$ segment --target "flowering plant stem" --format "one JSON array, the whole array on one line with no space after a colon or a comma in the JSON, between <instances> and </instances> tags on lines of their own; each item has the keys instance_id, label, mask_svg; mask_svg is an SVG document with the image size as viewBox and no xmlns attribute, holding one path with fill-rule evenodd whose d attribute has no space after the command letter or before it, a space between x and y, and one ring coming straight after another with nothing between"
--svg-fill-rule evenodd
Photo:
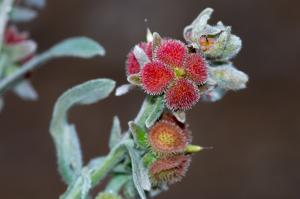
<instances>
[{"instance_id":1,"label":"flowering plant stem","mask_svg":"<svg viewBox=\"0 0 300 199\"><path fill-rule=\"evenodd\" d=\"M91 181L91 186L94 187L100 183L107 175L125 156L127 152L126 146L129 145L133 144L133 140L129 137L129 131L124 134L123 140L117 145L113 148L105 158L100 166L89 173ZM67 190L60 198L61 199L79 199L81 198L82 177L78 176L74 183L70 184L70 185ZM141 126L144 126L146 118L149 116L149 112L151 112L151 106L149 102L150 102L152 98L151 96L147 96L144 101L137 116L136 117L135 121L137 124L141 124ZM85 169L84 167L83 170Z\"/></svg>"}]
</instances>

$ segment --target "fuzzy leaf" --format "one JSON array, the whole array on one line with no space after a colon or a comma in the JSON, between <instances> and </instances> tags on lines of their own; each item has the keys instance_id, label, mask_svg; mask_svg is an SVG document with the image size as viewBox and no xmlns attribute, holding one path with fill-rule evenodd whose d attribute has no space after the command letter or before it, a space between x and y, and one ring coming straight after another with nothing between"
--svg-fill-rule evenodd
<instances>
[{"instance_id":1,"label":"fuzzy leaf","mask_svg":"<svg viewBox=\"0 0 300 199\"><path fill-rule=\"evenodd\" d=\"M238 54L242 47L242 42L240 38L238 36L234 35L231 34L229 38L223 53L222 56L222 58L227 60L232 58L236 55Z\"/></svg>"},{"instance_id":2,"label":"fuzzy leaf","mask_svg":"<svg viewBox=\"0 0 300 199\"><path fill-rule=\"evenodd\" d=\"M116 193L120 191L126 182L128 182L128 180L132 178L131 177L130 175L124 175L120 174L122 175L117 175L112 177L112 178L108 184L105 189L105 191L110 192L116 192Z\"/></svg>"},{"instance_id":3,"label":"fuzzy leaf","mask_svg":"<svg viewBox=\"0 0 300 199\"><path fill-rule=\"evenodd\" d=\"M126 94L130 91L135 88L135 86L131 84L124 84L118 87L117 88L115 92L115 96L121 96Z\"/></svg>"},{"instance_id":4,"label":"fuzzy leaf","mask_svg":"<svg viewBox=\"0 0 300 199\"><path fill-rule=\"evenodd\" d=\"M143 49L137 45L136 45L133 50L133 53L141 68L143 68L145 64L149 63L150 61L148 57Z\"/></svg>"},{"instance_id":5,"label":"fuzzy leaf","mask_svg":"<svg viewBox=\"0 0 300 199\"><path fill-rule=\"evenodd\" d=\"M103 56L105 55L105 51L103 47L99 44L93 40L85 37L73 37L75 38L70 38L65 40L51 48L49 52L53 57L57 57L70 56L84 58L90 58L99 55Z\"/></svg>"},{"instance_id":6,"label":"fuzzy leaf","mask_svg":"<svg viewBox=\"0 0 300 199\"><path fill-rule=\"evenodd\" d=\"M27 100L34 101L38 99L38 95L37 93L29 81L25 80L24 80L21 82L13 88L13 91L20 97L25 100Z\"/></svg>"},{"instance_id":7,"label":"fuzzy leaf","mask_svg":"<svg viewBox=\"0 0 300 199\"><path fill-rule=\"evenodd\" d=\"M11 13L11 15L10 19L15 22L27 22L32 20L37 17L37 12L34 10L28 8L22 7L14 7Z\"/></svg>"},{"instance_id":8,"label":"fuzzy leaf","mask_svg":"<svg viewBox=\"0 0 300 199\"><path fill-rule=\"evenodd\" d=\"M138 147L143 148L141 149L145 149L148 145L147 138L147 134L140 126L133 122L129 122L129 127L134 139L134 140Z\"/></svg>"},{"instance_id":9,"label":"fuzzy leaf","mask_svg":"<svg viewBox=\"0 0 300 199\"><path fill-rule=\"evenodd\" d=\"M30 6L35 6L33 7L41 8L45 6L46 2L46 0L25 0L25 3Z\"/></svg>"},{"instance_id":10,"label":"fuzzy leaf","mask_svg":"<svg viewBox=\"0 0 300 199\"><path fill-rule=\"evenodd\" d=\"M110 149L111 149L117 145L121 140L122 139L121 130L120 122L118 117L116 115L113 120L113 124L112 127L109 141L109 145Z\"/></svg>"},{"instance_id":11,"label":"fuzzy leaf","mask_svg":"<svg viewBox=\"0 0 300 199\"><path fill-rule=\"evenodd\" d=\"M212 13L213 13L213 9L211 8L205 8L190 25L184 28L184 38L188 41L194 41L194 42L201 36L203 31L207 24L208 20L209 20Z\"/></svg>"},{"instance_id":12,"label":"fuzzy leaf","mask_svg":"<svg viewBox=\"0 0 300 199\"><path fill-rule=\"evenodd\" d=\"M152 42L153 40L153 35L150 30L151 29L147 28L146 38L147 42Z\"/></svg>"},{"instance_id":13,"label":"fuzzy leaf","mask_svg":"<svg viewBox=\"0 0 300 199\"><path fill-rule=\"evenodd\" d=\"M162 113L164 109L164 101L163 97L159 96L160 97L157 97L154 104L153 105L152 111L151 112L147 118L145 124L147 128L149 128L158 120Z\"/></svg>"},{"instance_id":14,"label":"fuzzy leaf","mask_svg":"<svg viewBox=\"0 0 300 199\"><path fill-rule=\"evenodd\" d=\"M8 45L5 47L5 51L7 54L10 60L14 61L12 62L20 61L26 58L31 55L35 52L37 48L37 44L33 41L31 40L27 40L16 44Z\"/></svg>"},{"instance_id":15,"label":"fuzzy leaf","mask_svg":"<svg viewBox=\"0 0 300 199\"><path fill-rule=\"evenodd\" d=\"M243 72L238 70L230 64L227 64L223 65L215 67L209 67L209 73L212 79L216 81L218 85L218 87L229 90L238 90L246 88L246 84L248 81L248 75Z\"/></svg>"},{"instance_id":16,"label":"fuzzy leaf","mask_svg":"<svg viewBox=\"0 0 300 199\"><path fill-rule=\"evenodd\" d=\"M126 146L130 156L132 164L132 169L133 181L136 189L141 199L146 199L146 195L143 189L148 187L148 180L146 179L145 178L143 171L141 171L139 166L140 162L141 161L137 151L134 149L134 145L132 144L127 144Z\"/></svg>"},{"instance_id":17,"label":"fuzzy leaf","mask_svg":"<svg viewBox=\"0 0 300 199\"><path fill-rule=\"evenodd\" d=\"M74 179L80 172L82 167L81 153L79 143L75 129L74 125L68 124L67 119L68 110L73 106L77 104L81 104L84 105L94 103L98 101L107 97L111 93L115 86L115 81L108 79L99 79L95 80L92 80L76 86L70 89L60 96L55 105L53 113L50 127L50 131L55 143L57 153L59 170L64 180L67 184L71 183Z\"/></svg>"},{"instance_id":18,"label":"fuzzy leaf","mask_svg":"<svg viewBox=\"0 0 300 199\"><path fill-rule=\"evenodd\" d=\"M124 189L124 195L126 199L135 199L137 198L137 194L138 194L133 182L132 178L131 180L130 180L125 184Z\"/></svg>"}]
</instances>

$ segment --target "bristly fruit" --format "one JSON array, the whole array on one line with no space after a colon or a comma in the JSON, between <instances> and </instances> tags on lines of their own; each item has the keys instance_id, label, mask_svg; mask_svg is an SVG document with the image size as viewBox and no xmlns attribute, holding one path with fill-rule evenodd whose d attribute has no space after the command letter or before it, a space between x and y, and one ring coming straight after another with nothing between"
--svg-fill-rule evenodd
<instances>
[{"instance_id":1,"label":"bristly fruit","mask_svg":"<svg viewBox=\"0 0 300 199\"><path fill-rule=\"evenodd\" d=\"M196 104L200 97L198 87L206 82L208 76L207 69L207 65L205 59L200 54L194 53L189 53L189 51L185 44L177 40L168 39L166 40L162 40L162 42L153 53L153 60L146 64L141 70L142 87L149 95L156 95L165 94L166 107L172 110L185 110L189 109Z\"/></svg>"},{"instance_id":2,"label":"bristly fruit","mask_svg":"<svg viewBox=\"0 0 300 199\"><path fill-rule=\"evenodd\" d=\"M185 175L189 167L191 161L190 156L186 155L180 155L176 156L168 157L156 160L150 167L149 170L149 174L151 182L153 186L159 186L165 184L173 184L180 181Z\"/></svg>"},{"instance_id":3,"label":"bristly fruit","mask_svg":"<svg viewBox=\"0 0 300 199\"><path fill-rule=\"evenodd\" d=\"M189 140L187 134L175 123L174 123L167 121L162 120L162 121L157 122L149 131L148 141L152 151L157 153L160 154L169 154L180 153L184 152L185 149L188 144Z\"/></svg>"}]
</instances>

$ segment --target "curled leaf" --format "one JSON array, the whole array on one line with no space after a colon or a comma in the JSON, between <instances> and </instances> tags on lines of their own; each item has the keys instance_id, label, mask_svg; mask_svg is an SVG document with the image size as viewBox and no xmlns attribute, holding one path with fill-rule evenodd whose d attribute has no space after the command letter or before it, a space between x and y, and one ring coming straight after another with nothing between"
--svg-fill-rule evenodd
<instances>
[{"instance_id":1,"label":"curled leaf","mask_svg":"<svg viewBox=\"0 0 300 199\"><path fill-rule=\"evenodd\" d=\"M77 104L89 104L94 103L98 101L107 97L112 91L115 86L115 81L108 79L98 79L89 81L74 87L65 92L62 96L60 96L55 105L53 113L50 127L50 131L56 146L58 161L59 170L64 180L67 184L71 183L74 179L80 172L82 167L81 153L76 131L74 125L68 124L67 119L68 110L73 106Z\"/></svg>"}]
</instances>

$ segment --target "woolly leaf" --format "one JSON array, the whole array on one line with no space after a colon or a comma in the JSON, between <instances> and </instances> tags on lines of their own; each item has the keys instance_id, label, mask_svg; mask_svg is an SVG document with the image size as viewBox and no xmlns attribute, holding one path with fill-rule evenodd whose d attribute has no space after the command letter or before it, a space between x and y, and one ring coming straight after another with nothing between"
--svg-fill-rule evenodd
<instances>
[{"instance_id":1,"label":"woolly leaf","mask_svg":"<svg viewBox=\"0 0 300 199\"><path fill-rule=\"evenodd\" d=\"M143 148L141 149L145 149L148 145L147 138L147 134L140 126L133 122L129 122L129 127L134 139L134 140L138 147Z\"/></svg>"},{"instance_id":2,"label":"woolly leaf","mask_svg":"<svg viewBox=\"0 0 300 199\"><path fill-rule=\"evenodd\" d=\"M110 149L111 149L117 145L121 140L122 139L121 130L120 122L118 117L116 115L113 120L113 124L112 127L109 141L109 145Z\"/></svg>"},{"instance_id":3,"label":"woolly leaf","mask_svg":"<svg viewBox=\"0 0 300 199\"><path fill-rule=\"evenodd\" d=\"M38 95L37 93L29 81L25 80L23 80L23 81L16 85L13 89L14 92L20 97L25 100L29 100L34 101L38 99Z\"/></svg>"},{"instance_id":4,"label":"woolly leaf","mask_svg":"<svg viewBox=\"0 0 300 199\"><path fill-rule=\"evenodd\" d=\"M25 40L27 41L23 41L16 44L7 45L5 48L5 51L10 60L15 61L20 61L26 58L31 55L35 52L37 48L37 44L34 41L30 40Z\"/></svg>"},{"instance_id":5,"label":"woolly leaf","mask_svg":"<svg viewBox=\"0 0 300 199\"><path fill-rule=\"evenodd\" d=\"M159 96L160 97L157 97L154 104L153 105L152 111L151 112L147 118L145 124L147 128L151 127L159 118L161 115L164 109L164 101L163 97Z\"/></svg>"},{"instance_id":6,"label":"woolly leaf","mask_svg":"<svg viewBox=\"0 0 300 199\"><path fill-rule=\"evenodd\" d=\"M137 45L134 48L133 53L136 59L141 67L142 69L144 65L150 62L149 58L148 57L143 49Z\"/></svg>"},{"instance_id":7,"label":"woolly leaf","mask_svg":"<svg viewBox=\"0 0 300 199\"><path fill-rule=\"evenodd\" d=\"M83 169L82 170L81 176L82 178L81 195L81 199L86 199L88 196L89 192L92 187L92 183L90 175L90 170L89 170L86 168L85 168Z\"/></svg>"},{"instance_id":8,"label":"woolly leaf","mask_svg":"<svg viewBox=\"0 0 300 199\"><path fill-rule=\"evenodd\" d=\"M139 166L141 159L140 161L140 157L138 153L134 148L134 145L132 144L126 144L126 146L130 156L132 164L132 169L133 181L136 189L141 199L146 199L146 195L143 188L149 186L147 185L148 181L144 178L143 171L140 170Z\"/></svg>"},{"instance_id":9,"label":"woolly leaf","mask_svg":"<svg viewBox=\"0 0 300 199\"><path fill-rule=\"evenodd\" d=\"M131 180L130 180L125 184L124 189L124 194L125 198L130 199L135 199L137 198L137 194L138 194L133 182L132 178Z\"/></svg>"},{"instance_id":10,"label":"woolly leaf","mask_svg":"<svg viewBox=\"0 0 300 199\"><path fill-rule=\"evenodd\" d=\"M27 22L32 20L37 17L37 12L34 10L28 8L22 7L14 7L11 13L10 19L15 22Z\"/></svg>"},{"instance_id":11,"label":"woolly leaf","mask_svg":"<svg viewBox=\"0 0 300 199\"><path fill-rule=\"evenodd\" d=\"M115 86L115 81L108 79L95 79L76 86L70 89L60 96L55 105L53 113L50 127L50 131L55 143L57 153L59 170L64 180L67 184L71 183L74 179L80 172L82 167L81 153L79 143L75 129L73 125L68 124L67 119L68 110L73 106L77 104L82 104L82 105L94 103L98 101L107 97L111 93Z\"/></svg>"},{"instance_id":12,"label":"woolly leaf","mask_svg":"<svg viewBox=\"0 0 300 199\"><path fill-rule=\"evenodd\" d=\"M135 86L131 84L124 84L118 87L117 88L115 92L115 96L121 96L126 94L130 91L135 88Z\"/></svg>"},{"instance_id":13,"label":"woolly leaf","mask_svg":"<svg viewBox=\"0 0 300 199\"><path fill-rule=\"evenodd\" d=\"M113 177L112 178L108 184L105 189L105 191L110 192L117 192L115 193L119 192L126 182L128 182L128 180L132 178L131 177L130 175L124 175L120 174L122 175L117 175Z\"/></svg>"},{"instance_id":14,"label":"woolly leaf","mask_svg":"<svg viewBox=\"0 0 300 199\"><path fill-rule=\"evenodd\" d=\"M46 0L25 0L25 3L30 6L35 6L33 7L41 8L45 6L46 2Z\"/></svg>"},{"instance_id":15,"label":"woolly leaf","mask_svg":"<svg viewBox=\"0 0 300 199\"><path fill-rule=\"evenodd\" d=\"M85 37L73 37L75 38L70 38L65 40L51 48L49 52L53 57L57 57L70 56L84 58L90 58L99 55L103 56L105 55L105 51L103 47L99 44L93 40Z\"/></svg>"},{"instance_id":16,"label":"woolly leaf","mask_svg":"<svg viewBox=\"0 0 300 199\"><path fill-rule=\"evenodd\" d=\"M174 111L173 114L179 122L184 123L185 123L186 119L186 113L183 111Z\"/></svg>"},{"instance_id":17,"label":"woolly leaf","mask_svg":"<svg viewBox=\"0 0 300 199\"><path fill-rule=\"evenodd\" d=\"M218 86L218 87L229 90L238 90L246 88L246 84L248 81L248 75L243 72L238 70L230 64L227 64L223 65L215 67L208 67L209 71L210 77L217 82Z\"/></svg>"},{"instance_id":18,"label":"woolly leaf","mask_svg":"<svg viewBox=\"0 0 300 199\"><path fill-rule=\"evenodd\" d=\"M230 36L227 43L222 55L222 58L227 60L232 58L236 55L238 54L242 47L242 42L240 38L238 36L234 35L230 35Z\"/></svg>"}]
</instances>

